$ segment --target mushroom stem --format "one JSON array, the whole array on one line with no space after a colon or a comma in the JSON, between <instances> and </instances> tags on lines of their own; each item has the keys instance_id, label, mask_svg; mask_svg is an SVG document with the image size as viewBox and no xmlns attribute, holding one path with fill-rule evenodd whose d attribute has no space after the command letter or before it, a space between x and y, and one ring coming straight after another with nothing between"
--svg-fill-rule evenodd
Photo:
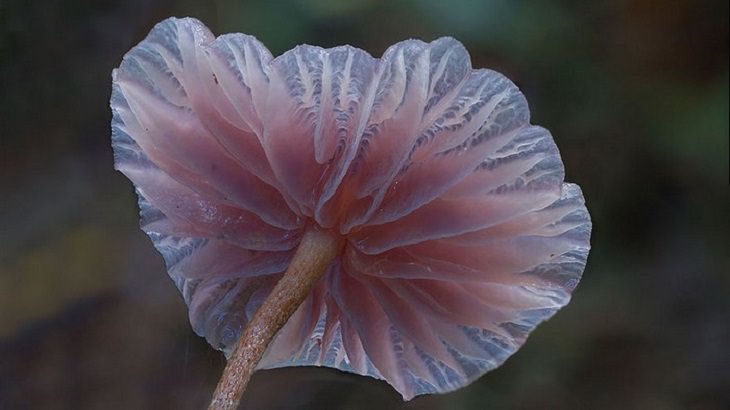
<instances>
[{"instance_id":1,"label":"mushroom stem","mask_svg":"<svg viewBox=\"0 0 730 410\"><path fill-rule=\"evenodd\" d=\"M311 227L305 233L286 272L247 325L227 363L213 396L209 410L225 410L236 409L247 385L256 367L273 338L307 297L344 245L344 238L336 233Z\"/></svg>"}]
</instances>

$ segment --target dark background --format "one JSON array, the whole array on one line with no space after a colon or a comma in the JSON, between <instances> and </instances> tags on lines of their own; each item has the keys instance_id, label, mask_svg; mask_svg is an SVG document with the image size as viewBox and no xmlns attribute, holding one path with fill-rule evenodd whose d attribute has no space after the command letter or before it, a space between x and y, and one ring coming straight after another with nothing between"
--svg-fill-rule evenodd
<instances>
[{"instance_id":1,"label":"dark background","mask_svg":"<svg viewBox=\"0 0 730 410\"><path fill-rule=\"evenodd\" d=\"M277 55L299 43L331 46L348 43L379 55L392 43L412 36L429 41L441 35L455 36L470 49L475 67L489 67L505 73L521 87L531 103L533 122L551 128L566 163L567 180L581 184L594 221L593 248L582 282L569 306L535 332L523 349L503 366L456 393L420 398L406 404L386 384L325 369L304 368L257 372L243 402L247 409L726 409L730 399L730 190L728 186L728 1L654 1L648 0L528 2L522 1L286 1L0 0L0 409L84 409L205 408L225 361L190 330L184 305L146 236L137 229L137 209L130 182L112 169L109 121L110 73L127 50L141 40L155 23L171 15L199 17L217 34L240 30L257 36Z\"/></svg>"}]
</instances>

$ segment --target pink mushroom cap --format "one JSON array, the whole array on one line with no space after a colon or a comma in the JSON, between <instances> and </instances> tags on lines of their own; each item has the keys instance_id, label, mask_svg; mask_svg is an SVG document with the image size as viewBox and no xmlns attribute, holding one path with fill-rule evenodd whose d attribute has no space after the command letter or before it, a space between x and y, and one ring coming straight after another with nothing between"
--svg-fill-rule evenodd
<instances>
[{"instance_id":1,"label":"pink mushroom cap","mask_svg":"<svg viewBox=\"0 0 730 410\"><path fill-rule=\"evenodd\" d=\"M387 381L405 398L459 389L504 362L536 326L567 304L583 272L590 247L591 221L579 186L564 182L564 168L557 148L548 130L530 124L528 104L519 89L503 75L487 69L472 69L468 51L454 38L441 38L429 43L411 39L391 46L379 60L350 45L328 49L301 45L276 58L254 37L236 33L216 37L198 20L169 18L155 26L146 39L129 51L113 74L112 135L116 167L135 183L141 210L141 224L167 263L168 272L184 296L193 330L229 355L244 327L286 269L307 226L315 226L343 235L346 247L269 347L257 368L311 365L330 367Z\"/></svg>"}]
</instances>

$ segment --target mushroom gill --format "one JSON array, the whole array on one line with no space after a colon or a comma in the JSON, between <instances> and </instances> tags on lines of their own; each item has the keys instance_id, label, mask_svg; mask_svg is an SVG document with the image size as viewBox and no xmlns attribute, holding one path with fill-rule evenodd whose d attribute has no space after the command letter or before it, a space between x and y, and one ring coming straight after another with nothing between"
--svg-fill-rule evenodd
<instances>
[{"instance_id":1,"label":"mushroom gill","mask_svg":"<svg viewBox=\"0 0 730 410\"><path fill-rule=\"evenodd\" d=\"M442 393L461 388L502 363L521 346L531 331L567 303L583 272L590 247L591 221L578 185L564 183L564 166L550 132L530 124L527 100L512 82L494 70L472 69L467 49L450 37L427 43L411 39L391 46L379 60L350 45L328 49L303 45L274 58L256 38L242 34L215 36L198 20L169 18L155 26L146 39L130 50L112 76L112 137L116 167L135 183L143 227L165 260L169 274L185 297L193 330L230 358L248 324L279 286L296 265L311 270L300 300L287 302L290 308L278 328L268 329L274 341L262 345L256 369L308 365L330 367L387 381L407 400L421 394Z\"/></svg>"}]
</instances>

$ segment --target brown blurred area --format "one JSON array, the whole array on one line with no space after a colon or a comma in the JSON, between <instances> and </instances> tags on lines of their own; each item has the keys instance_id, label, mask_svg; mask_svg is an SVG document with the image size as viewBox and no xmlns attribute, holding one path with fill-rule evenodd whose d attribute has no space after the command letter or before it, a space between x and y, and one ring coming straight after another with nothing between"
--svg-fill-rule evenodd
<instances>
[{"instance_id":1,"label":"brown blurred area","mask_svg":"<svg viewBox=\"0 0 730 410\"><path fill-rule=\"evenodd\" d=\"M110 74L126 51L142 39L155 23L169 16L196 16L218 34L235 31L253 33L277 55L299 43L331 46L348 43L379 55L393 42L412 37L428 40L448 34L462 41L472 53L474 66L497 69L515 81L530 100L533 122L551 129L566 163L567 180L581 184L594 220L593 252L572 303L533 334L523 349L504 365L463 390L447 395L422 397L405 404L386 384L327 369L303 368L258 372L241 407L250 409L730 409L730 243L728 143L728 1L566 1L548 2L455 0L349 1L281 1L0 0L0 409L204 409L225 361L189 328L185 308L159 257L137 225L137 210L131 184L112 168L109 121Z\"/></svg>"}]
</instances>

